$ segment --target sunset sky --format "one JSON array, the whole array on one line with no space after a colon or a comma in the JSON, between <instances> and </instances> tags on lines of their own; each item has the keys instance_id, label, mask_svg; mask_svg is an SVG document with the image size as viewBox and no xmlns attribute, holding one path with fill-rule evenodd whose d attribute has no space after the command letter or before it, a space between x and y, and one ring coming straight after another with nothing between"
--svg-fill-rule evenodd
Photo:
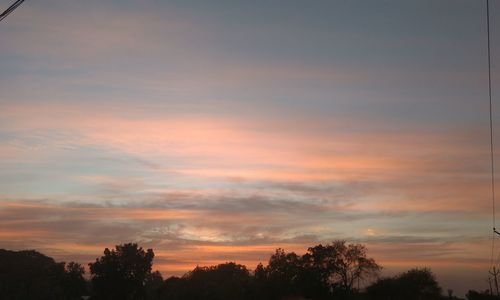
<instances>
[{"instance_id":1,"label":"sunset sky","mask_svg":"<svg viewBox=\"0 0 500 300\"><path fill-rule=\"evenodd\" d=\"M155 249L155 266L164 276L179 275L196 266L236 260L252 269L260 261L265 263L276 247L303 254L307 247L339 239L366 244L370 255L382 265L387 276L416 266L433 268L444 289L451 288L460 294L470 288L485 289L491 250L491 210L485 2L472 0L350 1L190 1L102 1L27 1L0 24L0 249L36 249L59 260L74 260L86 264L102 254L103 248L130 241ZM495 148L500 150L500 37L500 2L492 1L493 116L495 124ZM12 1L0 0L0 8L6 9ZM496 155L497 167L500 171L500 155Z\"/></svg>"}]
</instances>

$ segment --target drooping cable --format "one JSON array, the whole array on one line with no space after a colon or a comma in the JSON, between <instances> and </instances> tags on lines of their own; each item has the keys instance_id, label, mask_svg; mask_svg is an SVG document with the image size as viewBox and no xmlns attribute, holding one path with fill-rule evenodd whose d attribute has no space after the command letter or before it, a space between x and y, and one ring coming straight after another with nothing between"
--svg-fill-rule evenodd
<instances>
[{"instance_id":1,"label":"drooping cable","mask_svg":"<svg viewBox=\"0 0 500 300\"><path fill-rule=\"evenodd\" d=\"M25 1L23 0L17 0L8 8L1 14L0 15L0 21L1 21L5 18L11 13L19 6Z\"/></svg>"}]
</instances>

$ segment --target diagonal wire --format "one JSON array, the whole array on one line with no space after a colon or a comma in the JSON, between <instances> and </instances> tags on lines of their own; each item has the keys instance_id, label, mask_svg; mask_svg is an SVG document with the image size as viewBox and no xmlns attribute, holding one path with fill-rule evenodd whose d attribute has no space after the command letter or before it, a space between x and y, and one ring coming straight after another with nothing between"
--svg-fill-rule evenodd
<instances>
[{"instance_id":1,"label":"diagonal wire","mask_svg":"<svg viewBox=\"0 0 500 300\"><path fill-rule=\"evenodd\" d=\"M12 5L3 12L0 16L0 18L4 18L16 9L24 0L16 0Z\"/></svg>"},{"instance_id":2,"label":"diagonal wire","mask_svg":"<svg viewBox=\"0 0 500 300\"><path fill-rule=\"evenodd\" d=\"M11 13L19 6L25 1L23 0L17 0L8 8L1 14L0 15L0 21L1 21Z\"/></svg>"}]
</instances>

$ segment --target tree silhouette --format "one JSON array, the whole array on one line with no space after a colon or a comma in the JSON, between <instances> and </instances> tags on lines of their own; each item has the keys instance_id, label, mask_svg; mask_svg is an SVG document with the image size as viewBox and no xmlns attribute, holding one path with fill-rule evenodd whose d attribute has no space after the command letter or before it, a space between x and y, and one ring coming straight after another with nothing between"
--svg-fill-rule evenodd
<instances>
[{"instance_id":1,"label":"tree silhouette","mask_svg":"<svg viewBox=\"0 0 500 300\"><path fill-rule=\"evenodd\" d=\"M265 269L267 274L268 291L271 297L274 298L297 295L299 292L299 280L302 267L301 257L293 252L287 253L279 247L271 257L270 257L268 265Z\"/></svg>"},{"instance_id":2,"label":"tree silhouette","mask_svg":"<svg viewBox=\"0 0 500 300\"><path fill-rule=\"evenodd\" d=\"M164 283L163 277L159 271L155 271L148 274L147 274L144 285L145 287L146 299L151 300L153 300L162 299L163 295L162 293L163 289Z\"/></svg>"},{"instance_id":3,"label":"tree silhouette","mask_svg":"<svg viewBox=\"0 0 500 300\"><path fill-rule=\"evenodd\" d=\"M410 270L392 278L385 278L381 279L367 288L367 293L370 297L370 299L379 300L396 300L400 299L417 300L432 300L441 298L441 289L433 273L427 268L420 269L416 268Z\"/></svg>"},{"instance_id":4,"label":"tree silhouette","mask_svg":"<svg viewBox=\"0 0 500 300\"><path fill-rule=\"evenodd\" d=\"M105 249L104 254L93 263L89 264L92 277L93 299L119 300L129 299L140 300L146 298L146 281L151 274L152 262L154 257L154 253L152 249L145 251L135 243L127 243L129 244L117 245L114 250Z\"/></svg>"},{"instance_id":5,"label":"tree silhouette","mask_svg":"<svg viewBox=\"0 0 500 300\"><path fill-rule=\"evenodd\" d=\"M268 276L267 271L263 264L259 263L256 267L254 271L253 278L253 286L254 292L256 299L268 299L268 296L270 293L271 288L269 284Z\"/></svg>"},{"instance_id":6,"label":"tree silhouette","mask_svg":"<svg viewBox=\"0 0 500 300\"><path fill-rule=\"evenodd\" d=\"M160 293L163 298L160 299L178 300L185 299L189 299L187 296L187 283L185 279L173 276L166 279Z\"/></svg>"},{"instance_id":7,"label":"tree silhouette","mask_svg":"<svg viewBox=\"0 0 500 300\"><path fill-rule=\"evenodd\" d=\"M366 254L367 250L366 247L360 244L348 244L344 241L338 240L324 246L320 244L314 247L309 248L307 253L303 257L307 267L313 270L315 275L318 276L323 285L330 285L332 290L340 290L340 292L350 294L354 289L354 285L360 281L375 277L378 275L381 268L372 258L367 258Z\"/></svg>"},{"instance_id":8,"label":"tree silhouette","mask_svg":"<svg viewBox=\"0 0 500 300\"><path fill-rule=\"evenodd\" d=\"M491 295L490 291L486 290L487 291L480 292L473 290L469 290L467 294L466 295L467 300L498 300L499 298L498 296L492 295Z\"/></svg>"},{"instance_id":9,"label":"tree silhouette","mask_svg":"<svg viewBox=\"0 0 500 300\"><path fill-rule=\"evenodd\" d=\"M67 265L63 262L57 263L53 259L33 250L21 251L11 251L0 249L0 299L35 300L68 300L79 299L85 287L85 282L83 277L84 271L81 265L72 262Z\"/></svg>"},{"instance_id":10,"label":"tree silhouette","mask_svg":"<svg viewBox=\"0 0 500 300\"><path fill-rule=\"evenodd\" d=\"M86 283L84 277L85 271L83 266L75 262L71 262L64 266L66 271L65 276L63 282L63 288L66 299L79 299L82 294L86 291Z\"/></svg>"},{"instance_id":11,"label":"tree silhouette","mask_svg":"<svg viewBox=\"0 0 500 300\"><path fill-rule=\"evenodd\" d=\"M180 300L197 300L239 299L243 300L248 299L253 299L254 291L252 288L252 279L250 273L246 267L232 262L206 267L198 267L187 273L182 278L176 277L171 277L165 281L165 285L161 293L165 299Z\"/></svg>"},{"instance_id":12,"label":"tree silhouette","mask_svg":"<svg viewBox=\"0 0 500 300\"><path fill-rule=\"evenodd\" d=\"M330 244L319 245L309 248L305 254L301 255L278 248L270 257L267 265L258 264L254 272L250 272L245 266L232 262L206 267L197 267L180 277L170 277L164 281L160 272L151 272L154 254L152 249L145 250L134 243L118 245L112 250L106 248L103 255L90 264L91 280L90 292L92 299L121 300L222 300L230 299L249 300L295 300L299 299L322 300L330 299L373 300L432 300L445 299L441 294L441 289L433 273L428 269L412 269L393 277L380 279L366 288L366 292L362 292L356 286L358 282L378 276L381 268L372 258L367 257L367 249L361 244L348 244L344 241L334 241ZM84 279L84 268L78 263L56 262L51 258L35 251L9 251L0 249L0 299L33 300L76 300L86 293L86 283ZM499 299L488 292L469 291L466 298L470 300L491 299ZM450 291L447 299L457 299Z\"/></svg>"},{"instance_id":13,"label":"tree silhouette","mask_svg":"<svg viewBox=\"0 0 500 300\"><path fill-rule=\"evenodd\" d=\"M309 248L307 253L301 257L293 252L288 253L279 247L270 258L267 267L259 264L255 271L255 288L261 299L278 299L284 297L295 297L302 296L312 299L325 299L334 295L343 296L351 294L354 290L354 283L376 276L381 268L374 260L366 257L366 249L363 245L355 244L346 245L345 241L335 241L330 244L317 246Z\"/></svg>"},{"instance_id":14,"label":"tree silhouette","mask_svg":"<svg viewBox=\"0 0 500 300\"><path fill-rule=\"evenodd\" d=\"M192 271L187 273L183 278L187 281L187 285L190 291L191 291L189 299L202 299L206 300L227 299L250 299L250 273L245 266L230 262L231 263L220 264L216 266L206 267L197 267Z\"/></svg>"}]
</instances>

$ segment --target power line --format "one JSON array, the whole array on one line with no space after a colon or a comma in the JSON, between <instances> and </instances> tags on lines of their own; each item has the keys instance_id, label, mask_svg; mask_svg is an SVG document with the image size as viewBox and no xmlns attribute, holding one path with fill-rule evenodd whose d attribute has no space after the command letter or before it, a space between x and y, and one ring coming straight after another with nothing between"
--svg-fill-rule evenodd
<instances>
[{"instance_id":1,"label":"power line","mask_svg":"<svg viewBox=\"0 0 500 300\"><path fill-rule=\"evenodd\" d=\"M492 97L491 74L491 56L490 33L490 21L489 0L486 0L487 34L487 50L488 72L488 85L489 107L489 114L490 136L490 151L491 173L491 185L492 207L492 228L493 226L492 240L491 261L489 262L493 265L495 245L495 238L496 234L499 234L496 229L496 222L495 193L495 186L494 153L493 130L492 103Z\"/></svg>"},{"instance_id":2,"label":"power line","mask_svg":"<svg viewBox=\"0 0 500 300\"><path fill-rule=\"evenodd\" d=\"M0 21L1 21L11 13L19 6L25 1L23 0L17 0L8 8L1 14L0 15Z\"/></svg>"},{"instance_id":3,"label":"power line","mask_svg":"<svg viewBox=\"0 0 500 300\"><path fill-rule=\"evenodd\" d=\"M491 57L490 34L490 27L489 4L489 0L487 0L487 44L488 52L487 50L488 56L488 82L489 104L490 131L490 142L491 164L491 177L492 199L492 205L493 211L492 218L493 227L494 229L496 224L495 215L495 195L494 172L494 165L493 142L493 132L492 109L492 98L491 75Z\"/></svg>"},{"instance_id":4,"label":"power line","mask_svg":"<svg viewBox=\"0 0 500 300\"><path fill-rule=\"evenodd\" d=\"M489 0L486 0L487 4L486 8L487 18L487 45L488 67L488 84L489 106L489 110L490 132L490 141L491 175L491 180L492 202L492 221L493 229L495 230L496 223L495 214L495 193L494 170L494 163L493 140L493 129L492 106L492 98L491 75L491 57L490 34L490 23L489 4Z\"/></svg>"}]
</instances>

